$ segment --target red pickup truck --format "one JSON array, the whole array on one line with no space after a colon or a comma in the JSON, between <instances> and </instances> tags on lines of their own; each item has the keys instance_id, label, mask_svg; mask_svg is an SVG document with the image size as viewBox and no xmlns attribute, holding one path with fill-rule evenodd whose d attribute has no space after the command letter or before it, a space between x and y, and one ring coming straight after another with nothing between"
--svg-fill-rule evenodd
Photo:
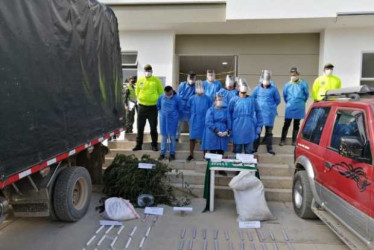
<instances>
[{"instance_id":1,"label":"red pickup truck","mask_svg":"<svg viewBox=\"0 0 374 250\"><path fill-rule=\"evenodd\" d=\"M374 249L374 167L373 163L374 143L374 89L366 86L327 91L324 101L314 103L309 111L298 137L295 149L295 170L293 184L293 204L296 214L303 219L319 217L323 221L352 249Z\"/></svg>"},{"instance_id":2,"label":"red pickup truck","mask_svg":"<svg viewBox=\"0 0 374 250\"><path fill-rule=\"evenodd\" d=\"M117 20L112 10L95 0L43 0L39 1L15 0L1 2L0 15L0 161L0 223L10 203L15 216L47 216L64 221L77 221L85 215L90 204L91 192L91 182L101 182L102 165L106 149L100 142L121 131L122 103L121 95L122 87L121 52L119 41Z\"/></svg>"}]
</instances>

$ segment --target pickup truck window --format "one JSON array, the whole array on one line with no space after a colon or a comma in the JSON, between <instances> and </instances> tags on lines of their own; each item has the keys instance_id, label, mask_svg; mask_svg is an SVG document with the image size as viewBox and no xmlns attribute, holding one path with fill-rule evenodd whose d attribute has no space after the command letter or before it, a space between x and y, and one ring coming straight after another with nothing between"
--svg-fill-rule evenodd
<instances>
[{"instance_id":1,"label":"pickup truck window","mask_svg":"<svg viewBox=\"0 0 374 250\"><path fill-rule=\"evenodd\" d=\"M363 117L363 113L358 111L338 111L337 113L332 135L331 136L331 140L330 147L336 150L340 149L339 148L340 142L342 136L353 136L358 137L361 139L363 143L366 141L366 135L359 132L359 126L362 128L365 126L361 123L363 123L363 118L359 119L359 117ZM360 126L358 123L358 121L360 121ZM363 131L364 133L364 128Z\"/></svg>"},{"instance_id":2,"label":"pickup truck window","mask_svg":"<svg viewBox=\"0 0 374 250\"><path fill-rule=\"evenodd\" d=\"M303 139L311 142L317 144L319 144L324 127L326 123L327 118L330 111L330 107L316 107L311 110L304 127L302 133L302 137Z\"/></svg>"}]
</instances>

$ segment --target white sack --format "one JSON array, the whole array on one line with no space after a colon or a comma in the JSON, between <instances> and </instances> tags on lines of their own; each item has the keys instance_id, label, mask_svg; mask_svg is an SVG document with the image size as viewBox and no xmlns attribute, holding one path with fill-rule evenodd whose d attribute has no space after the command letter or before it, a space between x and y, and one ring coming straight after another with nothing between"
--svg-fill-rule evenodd
<instances>
[{"instance_id":1,"label":"white sack","mask_svg":"<svg viewBox=\"0 0 374 250\"><path fill-rule=\"evenodd\" d=\"M109 198L105 200L105 210L104 217L111 220L115 220L120 221L125 220L138 219L139 217L138 213L136 211L130 202L127 200L120 198L112 197L114 198Z\"/></svg>"},{"instance_id":2,"label":"white sack","mask_svg":"<svg viewBox=\"0 0 374 250\"><path fill-rule=\"evenodd\" d=\"M269 220L273 218L273 217L267 205L265 198L265 192L264 187L261 181L254 175L252 175L250 171L245 170L240 172L240 174L236 176L230 181L229 186L233 189L239 221L258 221Z\"/></svg>"}]
</instances>

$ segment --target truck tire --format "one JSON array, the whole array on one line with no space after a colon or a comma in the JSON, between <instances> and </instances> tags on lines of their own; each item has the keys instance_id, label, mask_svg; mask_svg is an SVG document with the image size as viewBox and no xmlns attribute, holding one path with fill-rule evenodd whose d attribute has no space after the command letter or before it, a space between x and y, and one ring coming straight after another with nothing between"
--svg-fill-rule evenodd
<instances>
[{"instance_id":1,"label":"truck tire","mask_svg":"<svg viewBox=\"0 0 374 250\"><path fill-rule=\"evenodd\" d=\"M303 170L301 170L296 173L293 180L292 197L294 210L297 215L301 218L306 219L314 219L318 217L313 213L311 207L313 200L313 195L308 178L307 172Z\"/></svg>"},{"instance_id":2,"label":"truck tire","mask_svg":"<svg viewBox=\"0 0 374 250\"><path fill-rule=\"evenodd\" d=\"M89 207L91 199L91 192L92 188L90 175L86 169L82 167L71 167L63 170L61 172L58 176L55 185L53 195L53 205L56 217L61 221L72 222L78 221L80 219L85 215Z\"/></svg>"}]
</instances>

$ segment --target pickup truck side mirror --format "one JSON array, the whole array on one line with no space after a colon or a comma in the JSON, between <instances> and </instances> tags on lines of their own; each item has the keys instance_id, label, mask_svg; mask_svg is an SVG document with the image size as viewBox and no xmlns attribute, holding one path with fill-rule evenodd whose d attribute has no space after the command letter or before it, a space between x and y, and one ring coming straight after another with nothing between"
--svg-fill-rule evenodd
<instances>
[{"instance_id":1,"label":"pickup truck side mirror","mask_svg":"<svg viewBox=\"0 0 374 250\"><path fill-rule=\"evenodd\" d=\"M345 157L346 157L358 160L362 160L363 156L364 145L358 137L354 136L343 136L340 141L339 150L339 154Z\"/></svg>"}]
</instances>

